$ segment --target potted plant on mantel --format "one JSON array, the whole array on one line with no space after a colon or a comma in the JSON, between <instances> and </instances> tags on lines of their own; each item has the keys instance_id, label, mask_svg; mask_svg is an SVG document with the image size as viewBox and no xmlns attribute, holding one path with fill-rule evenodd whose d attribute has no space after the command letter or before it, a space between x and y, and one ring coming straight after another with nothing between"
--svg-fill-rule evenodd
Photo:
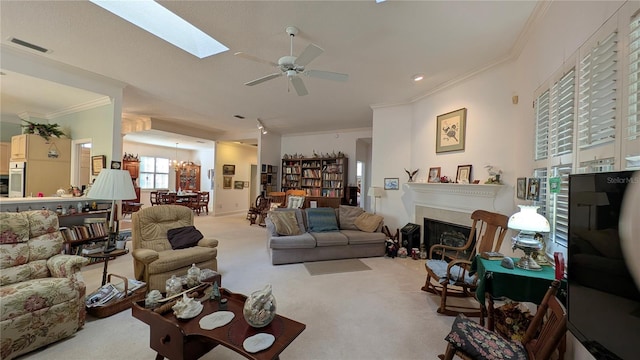
<instances>
[{"instance_id":1,"label":"potted plant on mantel","mask_svg":"<svg viewBox=\"0 0 640 360\"><path fill-rule=\"evenodd\" d=\"M27 123L27 125L22 125L24 135L25 134L35 134L39 135L43 138L48 141L52 136L59 137L63 136L68 137L59 127L59 124L40 124L29 121L25 119L21 120Z\"/></svg>"}]
</instances>

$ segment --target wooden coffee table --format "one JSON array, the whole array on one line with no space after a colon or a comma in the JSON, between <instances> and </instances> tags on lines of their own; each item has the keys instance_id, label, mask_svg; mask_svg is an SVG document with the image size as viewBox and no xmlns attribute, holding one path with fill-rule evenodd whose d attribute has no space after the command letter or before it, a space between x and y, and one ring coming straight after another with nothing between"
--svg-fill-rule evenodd
<instances>
[{"instance_id":1,"label":"wooden coffee table","mask_svg":"<svg viewBox=\"0 0 640 360\"><path fill-rule=\"evenodd\" d=\"M197 317L187 320L177 319L172 310L162 315L144 307L144 301L134 302L132 309L132 315L150 326L150 347L157 352L156 360L160 360L166 357L173 360L198 359L217 345L221 345L233 350L249 359L278 359L281 352L305 329L306 325L282 316L277 315L271 323L265 327L258 329L251 327L245 320L242 313L243 306L246 299L245 295L233 293L225 289L221 289L221 296L228 299L227 311L232 311L236 315L228 325L211 330L202 330L199 325L200 318L219 310L217 301L203 300L204 309ZM275 336L275 342L268 348L256 353L247 353L243 347L243 340L258 333L268 333Z\"/></svg>"}]
</instances>

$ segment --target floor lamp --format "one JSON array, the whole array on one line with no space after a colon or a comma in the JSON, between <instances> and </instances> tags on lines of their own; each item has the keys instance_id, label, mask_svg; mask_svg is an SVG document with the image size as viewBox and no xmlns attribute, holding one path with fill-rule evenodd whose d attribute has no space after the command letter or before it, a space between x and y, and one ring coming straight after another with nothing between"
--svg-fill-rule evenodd
<instances>
[{"instance_id":1,"label":"floor lamp","mask_svg":"<svg viewBox=\"0 0 640 360\"><path fill-rule=\"evenodd\" d=\"M115 201L120 200L128 200L137 198L130 174L127 170L102 169L94 183L87 194L87 198L103 200L111 200L111 209L109 227L109 235L108 240L105 245L104 252L109 252L115 250L115 244L118 233L114 226L115 214Z\"/></svg>"},{"instance_id":2,"label":"floor lamp","mask_svg":"<svg viewBox=\"0 0 640 360\"><path fill-rule=\"evenodd\" d=\"M377 198L379 198L381 197L383 193L383 189L379 187L370 187L368 190L368 196L374 198L374 214L376 214L377 206Z\"/></svg>"}]
</instances>

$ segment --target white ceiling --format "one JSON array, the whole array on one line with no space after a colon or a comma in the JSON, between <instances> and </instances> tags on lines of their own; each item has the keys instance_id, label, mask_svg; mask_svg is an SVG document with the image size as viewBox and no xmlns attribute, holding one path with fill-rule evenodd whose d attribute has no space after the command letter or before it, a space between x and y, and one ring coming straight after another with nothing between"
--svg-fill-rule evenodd
<instances>
[{"instance_id":1,"label":"white ceiling","mask_svg":"<svg viewBox=\"0 0 640 360\"><path fill-rule=\"evenodd\" d=\"M527 27L539 8L535 1L407 1L391 0L378 4L373 0L351 1L159 1L164 6L186 19L230 48L227 52L200 60L87 1L4 1L0 3L1 43L16 47L7 39L14 37L51 50L42 56L127 83L124 93L123 113L172 121L227 136L236 133L257 132L255 119L259 117L270 131L283 134L329 131L372 127L372 106L409 102L477 71L517 55ZM306 67L349 74L347 83L303 77L310 95L298 97L293 89L288 93L286 80L282 77L252 87L244 86L245 82L275 72L269 65L249 61L232 54L241 51L274 62L289 52L289 39L284 29L292 24L301 30L294 40L294 54L299 54L311 41L326 51ZM57 85L38 85L23 76L3 70L7 75L1 77L2 112L51 114L71 106L92 101L90 93ZM414 84L411 75L425 73L426 79ZM234 118L235 114L246 116L244 120Z\"/></svg>"}]
</instances>

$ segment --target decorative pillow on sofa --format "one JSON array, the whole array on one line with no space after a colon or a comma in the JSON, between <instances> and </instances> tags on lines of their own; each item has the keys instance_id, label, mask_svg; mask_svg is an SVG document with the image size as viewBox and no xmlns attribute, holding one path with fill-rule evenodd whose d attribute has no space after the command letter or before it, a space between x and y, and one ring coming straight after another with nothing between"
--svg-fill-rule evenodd
<instances>
[{"instance_id":1,"label":"decorative pillow on sofa","mask_svg":"<svg viewBox=\"0 0 640 360\"><path fill-rule=\"evenodd\" d=\"M301 233L296 217L295 211L269 211L269 216L275 227L277 234L285 236L292 235L297 235Z\"/></svg>"},{"instance_id":2,"label":"decorative pillow on sofa","mask_svg":"<svg viewBox=\"0 0 640 360\"><path fill-rule=\"evenodd\" d=\"M340 205L338 210L339 214L339 219L340 229L347 230L359 230L355 225L355 219L365 211L362 208L355 206Z\"/></svg>"},{"instance_id":3,"label":"decorative pillow on sofa","mask_svg":"<svg viewBox=\"0 0 640 360\"><path fill-rule=\"evenodd\" d=\"M309 232L324 232L339 231L335 210L336 209L330 208L310 208L306 209L307 219L309 226Z\"/></svg>"},{"instance_id":4,"label":"decorative pillow on sofa","mask_svg":"<svg viewBox=\"0 0 640 360\"><path fill-rule=\"evenodd\" d=\"M362 231L369 232L374 232L378 228L380 224L383 220L383 217L381 216L365 212L361 213L356 219L354 223L357 228Z\"/></svg>"},{"instance_id":5,"label":"decorative pillow on sofa","mask_svg":"<svg viewBox=\"0 0 640 360\"><path fill-rule=\"evenodd\" d=\"M169 241L171 245L173 250L186 248L196 246L199 241L204 237L200 231L195 228L195 226L187 226L167 230L167 236Z\"/></svg>"}]
</instances>

